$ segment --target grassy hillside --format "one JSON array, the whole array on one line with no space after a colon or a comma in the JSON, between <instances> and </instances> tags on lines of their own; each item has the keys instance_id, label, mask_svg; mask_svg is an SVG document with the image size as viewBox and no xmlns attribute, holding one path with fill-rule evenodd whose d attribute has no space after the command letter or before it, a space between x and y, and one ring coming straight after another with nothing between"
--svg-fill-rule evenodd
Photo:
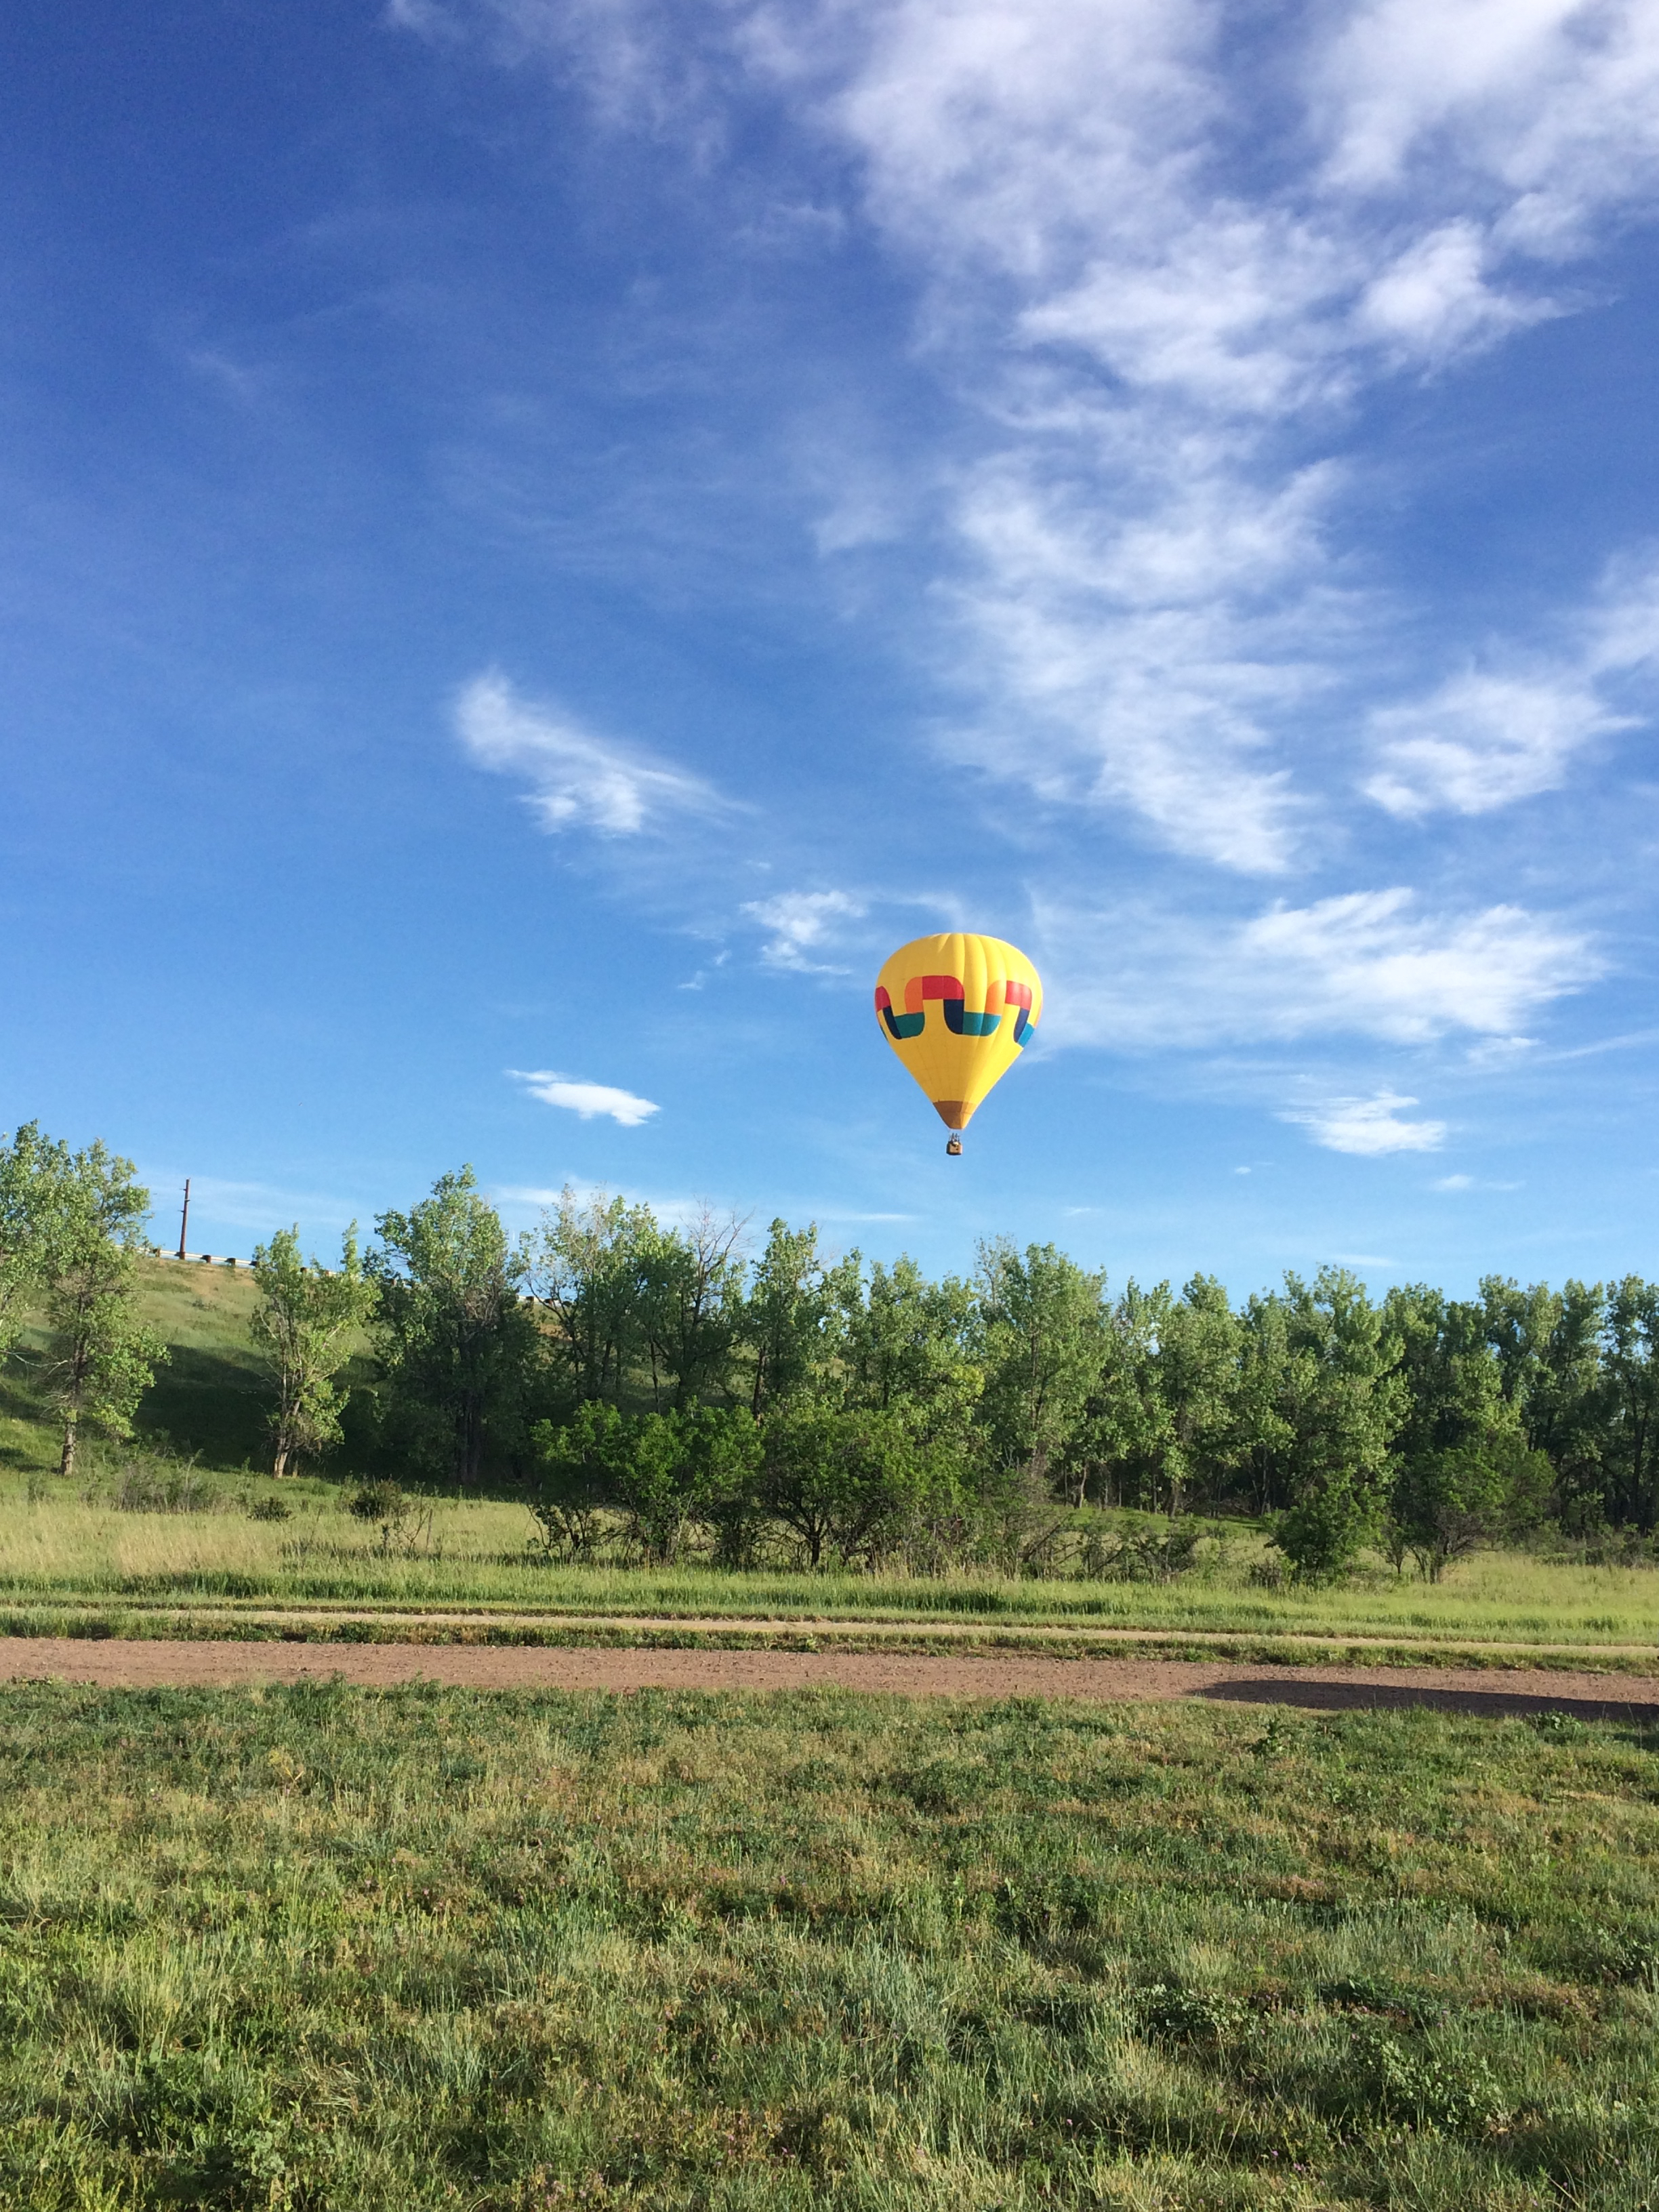
<instances>
[{"instance_id":1,"label":"grassy hillside","mask_svg":"<svg viewBox=\"0 0 1659 2212\"><path fill-rule=\"evenodd\" d=\"M270 1393L247 1331L258 1293L248 1269L153 1260L140 1261L141 1316L169 1346L171 1356L142 1402L137 1420L140 1437L197 1459L204 1468L221 1471L268 1465L267 1415ZM40 1384L46 1338L38 1327L27 1333L19 1356L0 1370L0 1468L37 1469L56 1464L58 1434Z\"/></svg>"},{"instance_id":2,"label":"grassy hillside","mask_svg":"<svg viewBox=\"0 0 1659 2212\"><path fill-rule=\"evenodd\" d=\"M202 1464L211 1468L265 1464L270 1389L247 1332L257 1295L252 1275L246 1269L155 1261L143 1265L144 1316L172 1348L170 1361L159 1374L141 1409L141 1425L149 1435L165 1435L181 1453L199 1453Z\"/></svg>"},{"instance_id":3,"label":"grassy hillside","mask_svg":"<svg viewBox=\"0 0 1659 2212\"><path fill-rule=\"evenodd\" d=\"M112 1693L32 1685L9 1692L1 1756L0 2200L43 2212L169 2205L539 2212L574 2206L672 2212L1259 2212L1353 2206L1641 2212L1659 2190L1659 1741L1612 1724L1478 1723L1424 1714L1301 1717L1229 1708L918 1705L853 1696L486 1696L436 1690Z\"/></svg>"}]
</instances>

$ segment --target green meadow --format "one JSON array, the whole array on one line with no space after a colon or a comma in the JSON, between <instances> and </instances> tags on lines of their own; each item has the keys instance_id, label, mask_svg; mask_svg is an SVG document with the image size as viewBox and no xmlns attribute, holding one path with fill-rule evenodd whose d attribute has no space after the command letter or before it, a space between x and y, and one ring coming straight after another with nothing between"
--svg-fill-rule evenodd
<instances>
[{"instance_id":1,"label":"green meadow","mask_svg":"<svg viewBox=\"0 0 1659 2212\"><path fill-rule=\"evenodd\" d=\"M1646 1667L1659 1662L1659 1576L1647 1566L1590 1565L1510 1553L1480 1553L1433 1587L1379 1565L1336 1589L1258 1588L1249 1578L1261 1541L1220 1529L1210 1563L1170 1583L1048 1582L979 1575L913 1577L544 1565L530 1547L531 1515L514 1502L433 1499L410 1550L389 1550L347 1511L342 1490L319 1482L286 1486L292 1510L287 1521L256 1521L246 1509L271 1486L229 1482L208 1510L123 1510L115 1474L90 1501L36 1481L34 1496L14 1476L0 1499L0 1607L23 1626L34 1612L70 1626L82 1612L132 1628L185 1614L231 1631L270 1612L311 1615L319 1631L334 1613L376 1615L388 1633L422 1613L517 1633L596 1619L836 1627L891 1626L1024 1632L1130 1630L1178 1638L1346 1639L1406 1650L1491 1646L1494 1658L1545 1650Z\"/></svg>"},{"instance_id":2,"label":"green meadow","mask_svg":"<svg viewBox=\"0 0 1659 2212\"><path fill-rule=\"evenodd\" d=\"M34 1684L8 1692L0 1741L0 2199L39 2212L186 2204L315 2212L621 2207L1024 2212L1026 2208L1466 2207L1639 2212L1659 2188L1659 1739L1609 1723L1481 1722L1418 1712L1308 1717L1244 1707L968 1705L817 1695L481 1696L436 1689L113 1693Z\"/></svg>"}]
</instances>

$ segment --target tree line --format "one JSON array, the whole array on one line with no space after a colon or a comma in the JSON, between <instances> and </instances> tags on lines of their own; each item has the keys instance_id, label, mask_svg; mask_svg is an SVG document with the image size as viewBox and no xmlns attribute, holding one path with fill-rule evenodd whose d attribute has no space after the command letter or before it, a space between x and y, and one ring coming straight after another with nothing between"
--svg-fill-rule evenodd
<instances>
[{"instance_id":1,"label":"tree line","mask_svg":"<svg viewBox=\"0 0 1659 2212\"><path fill-rule=\"evenodd\" d=\"M1412 1284L1375 1298L1348 1269L1329 1267L1234 1303L1213 1277L1117 1291L1050 1244L981 1243L972 1275L931 1279L908 1257L887 1265L827 1250L817 1229L775 1221L754 1250L735 1219L663 1222L647 1206L569 1190L515 1242L465 1167L407 1211L383 1213L366 1249L351 1231L331 1270L303 1258L295 1230L256 1250L253 1334L271 1376L271 1471L280 1476L341 1443L349 1362L359 1360L354 1453L464 1487L510 1481L532 1500L549 1551L587 1557L623 1528L638 1554L669 1561L695 1539L734 1566L787 1544L804 1559L935 1566L965 1557L1051 1570L1067 1542L1080 1571L1101 1567L1100 1536L1079 1533L1081 1507L1266 1516L1291 1572L1335 1575L1370 1545L1435 1578L1461 1553L1551 1522L1575 1535L1611 1527L1651 1533L1659 1519L1659 1284L1529 1285L1489 1275L1472 1300ZM136 1267L149 1203L130 1164L99 1145L75 1153L28 1124L0 1147L0 1335L43 1310L69 1473L82 1423L125 1435L164 1348L137 1319Z\"/></svg>"}]
</instances>

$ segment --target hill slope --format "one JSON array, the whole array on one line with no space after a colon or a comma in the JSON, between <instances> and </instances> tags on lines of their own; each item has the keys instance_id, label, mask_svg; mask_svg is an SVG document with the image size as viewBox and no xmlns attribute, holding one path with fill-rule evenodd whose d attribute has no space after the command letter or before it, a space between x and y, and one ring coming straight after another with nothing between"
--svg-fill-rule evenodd
<instances>
[{"instance_id":1,"label":"hill slope","mask_svg":"<svg viewBox=\"0 0 1659 2212\"><path fill-rule=\"evenodd\" d=\"M265 1463L270 1386L248 1331L258 1294L247 1268L150 1258L140 1262L142 1318L167 1342L171 1356L142 1401L137 1421L141 1436L198 1458L209 1468L231 1468ZM56 1465L59 1432L44 1389L47 1339L43 1328L29 1328L15 1357L0 1368L0 1466L29 1470Z\"/></svg>"}]
</instances>

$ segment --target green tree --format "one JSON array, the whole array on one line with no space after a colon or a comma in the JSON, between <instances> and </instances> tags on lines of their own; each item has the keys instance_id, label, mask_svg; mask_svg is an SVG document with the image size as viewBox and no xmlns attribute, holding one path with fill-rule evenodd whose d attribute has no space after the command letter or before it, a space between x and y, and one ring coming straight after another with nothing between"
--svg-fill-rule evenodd
<instances>
[{"instance_id":1,"label":"green tree","mask_svg":"<svg viewBox=\"0 0 1659 2212\"><path fill-rule=\"evenodd\" d=\"M375 1223L380 1243L368 1257L380 1291L378 1323L389 1416L418 1462L466 1486L479 1483L490 1450L507 1452L517 1441L519 1414L538 1340L532 1314L517 1294L521 1262L510 1254L499 1216L481 1193L471 1166L440 1176L429 1197L407 1212L383 1213Z\"/></svg>"},{"instance_id":2,"label":"green tree","mask_svg":"<svg viewBox=\"0 0 1659 2212\"><path fill-rule=\"evenodd\" d=\"M1511 1279L1489 1276L1480 1284L1487 1336L1498 1361L1504 1401L1516 1409L1528 1449L1547 1453L1554 1474L1554 1509L1565 1527L1592 1526L1603 1517L1609 1476L1605 1467L1615 1413L1601 1355L1607 1300L1603 1287L1570 1279L1559 1293L1541 1284L1522 1289Z\"/></svg>"},{"instance_id":3,"label":"green tree","mask_svg":"<svg viewBox=\"0 0 1659 2212\"><path fill-rule=\"evenodd\" d=\"M1378 1531L1387 1491L1390 1445L1402 1418L1407 1392L1399 1371L1400 1343L1384 1309L1372 1304L1362 1283L1346 1268L1324 1267L1310 1285L1289 1273L1273 1328L1278 1376L1270 1407L1279 1439L1269 1444L1264 1430L1256 1449L1270 1461L1267 1480L1270 1500L1280 1506L1274 1538L1298 1576L1315 1580L1339 1575ZM1254 1418L1264 1411L1241 1391L1241 1400Z\"/></svg>"},{"instance_id":4,"label":"green tree","mask_svg":"<svg viewBox=\"0 0 1659 2212\"><path fill-rule=\"evenodd\" d=\"M690 1444L687 1420L675 1409L665 1413L649 1413L630 1425L629 1446L617 1469L620 1499L629 1514L634 1538L647 1558L659 1564L671 1564L678 1553L687 1523L696 1516L698 1464Z\"/></svg>"},{"instance_id":5,"label":"green tree","mask_svg":"<svg viewBox=\"0 0 1659 2212\"><path fill-rule=\"evenodd\" d=\"M599 1192L584 1200L567 1184L556 1207L544 1212L538 1228L521 1240L520 1259L523 1282L548 1310L557 1356L577 1401L623 1401L631 1370L644 1356L645 1266L658 1229L649 1209Z\"/></svg>"},{"instance_id":6,"label":"green tree","mask_svg":"<svg viewBox=\"0 0 1659 2212\"><path fill-rule=\"evenodd\" d=\"M979 1351L986 1377L981 1413L995 1452L1006 1465L1020 1465L1042 1480L1063 1458L1098 1375L1106 1340L1103 1274L1086 1273L1051 1245L1029 1245L1022 1255L1005 1239L979 1248Z\"/></svg>"},{"instance_id":7,"label":"green tree","mask_svg":"<svg viewBox=\"0 0 1659 2212\"><path fill-rule=\"evenodd\" d=\"M1098 1370L1064 1458L1075 1503L1084 1504L1091 1489L1107 1500L1181 1513L1194 1492L1212 1490L1232 1466L1243 1324L1231 1310L1224 1288L1212 1278L1194 1277L1176 1299L1165 1282L1145 1291L1131 1279L1102 1333Z\"/></svg>"},{"instance_id":8,"label":"green tree","mask_svg":"<svg viewBox=\"0 0 1659 2212\"><path fill-rule=\"evenodd\" d=\"M976 1323L976 1304L971 1286L953 1276L932 1283L907 1255L890 1267L874 1262L866 1283L860 1255L855 1250L832 1272L830 1286L836 1310L833 1382L826 1386L828 1399L842 1409L902 1413L916 1439L928 1447L952 1449L964 1467L974 1458L978 1439L975 1422L984 1377L969 1345Z\"/></svg>"},{"instance_id":9,"label":"green tree","mask_svg":"<svg viewBox=\"0 0 1659 2212\"><path fill-rule=\"evenodd\" d=\"M538 1480L530 1503L544 1550L582 1559L596 1550L603 1529L602 1513L620 1497L623 1471L629 1448L629 1425L613 1403L591 1397L579 1405L573 1418L561 1425L545 1419L534 1425L531 1438Z\"/></svg>"},{"instance_id":10,"label":"green tree","mask_svg":"<svg viewBox=\"0 0 1659 2212\"><path fill-rule=\"evenodd\" d=\"M740 1335L754 1364L749 1408L757 1419L802 1396L820 1376L834 1348L836 1308L834 1278L818 1246L817 1224L793 1231L782 1219L773 1220L763 1252L753 1269L741 1310Z\"/></svg>"},{"instance_id":11,"label":"green tree","mask_svg":"<svg viewBox=\"0 0 1659 2212\"><path fill-rule=\"evenodd\" d=\"M1290 1312L1283 1298L1273 1293L1251 1293L1240 1316L1240 1352L1228 1449L1230 1462L1242 1475L1251 1506L1259 1516L1285 1505L1296 1430L1287 1413L1287 1378L1291 1357Z\"/></svg>"},{"instance_id":12,"label":"green tree","mask_svg":"<svg viewBox=\"0 0 1659 2212\"><path fill-rule=\"evenodd\" d=\"M648 1558L659 1564L671 1563L680 1549L690 1525L713 1520L726 1557L740 1553L754 1517L754 1486L759 1462L759 1431L746 1407L696 1407L646 1415L629 1424L627 1447L615 1465L618 1500L629 1514L634 1539Z\"/></svg>"},{"instance_id":13,"label":"green tree","mask_svg":"<svg viewBox=\"0 0 1659 2212\"><path fill-rule=\"evenodd\" d=\"M0 1358L3 1358L16 1341L27 1310L44 1289L49 1234L60 1184L69 1171L70 1156L65 1144L42 1137L37 1121L21 1125L9 1139L0 1139Z\"/></svg>"},{"instance_id":14,"label":"green tree","mask_svg":"<svg viewBox=\"0 0 1659 2212\"><path fill-rule=\"evenodd\" d=\"M40 1256L47 1319L54 1340L47 1378L64 1425L59 1472L72 1475L83 1422L116 1438L130 1436L139 1400L168 1352L161 1340L137 1318L137 1256L148 1247L143 1228L149 1212L149 1193L137 1182L132 1162L108 1152L101 1140L74 1154L53 1147L35 1194L44 1218Z\"/></svg>"},{"instance_id":15,"label":"green tree","mask_svg":"<svg viewBox=\"0 0 1659 2212\"><path fill-rule=\"evenodd\" d=\"M942 1457L920 1443L900 1413L864 1408L842 1409L810 1402L780 1414L765 1427L761 1495L766 1511L798 1537L814 1571L823 1565L826 1552L874 1565L901 1544L919 1515L944 1503L951 1480Z\"/></svg>"},{"instance_id":16,"label":"green tree","mask_svg":"<svg viewBox=\"0 0 1659 2212\"><path fill-rule=\"evenodd\" d=\"M1385 1302L1386 1321L1399 1346L1396 1375L1404 1394L1391 1449L1395 1468L1389 1509L1388 1545L1397 1568L1410 1551L1428 1578L1437 1581L1451 1561L1500 1536L1536 1512L1540 1472L1547 1487L1548 1462L1527 1446L1518 1406L1505 1392L1503 1364L1491 1339L1486 1304L1448 1300L1440 1291L1420 1284L1392 1289Z\"/></svg>"},{"instance_id":17,"label":"green tree","mask_svg":"<svg viewBox=\"0 0 1659 2212\"><path fill-rule=\"evenodd\" d=\"M1175 1426L1164 1394L1165 1377L1158 1353L1173 1303L1167 1282L1145 1291L1132 1279L1113 1308L1102 1334L1098 1364L1079 1418L1059 1457L1070 1498L1080 1508L1091 1495L1107 1504L1133 1504L1157 1510L1163 1499L1161 1484Z\"/></svg>"},{"instance_id":18,"label":"green tree","mask_svg":"<svg viewBox=\"0 0 1659 2212\"><path fill-rule=\"evenodd\" d=\"M1358 1554L1377 1534L1382 1511L1377 1490L1356 1469L1340 1466L1328 1468L1316 1481L1308 1484L1287 1507L1273 1517L1273 1541L1288 1559L1297 1579L1316 1583L1342 1576L1352 1565Z\"/></svg>"},{"instance_id":19,"label":"green tree","mask_svg":"<svg viewBox=\"0 0 1659 2212\"><path fill-rule=\"evenodd\" d=\"M1604 1329L1603 1365L1613 1414L1606 1453L1612 1517L1651 1531L1659 1515L1659 1285L1632 1274L1613 1285L1607 1298Z\"/></svg>"},{"instance_id":20,"label":"green tree","mask_svg":"<svg viewBox=\"0 0 1659 2212\"><path fill-rule=\"evenodd\" d=\"M264 1354L276 1391L276 1403L270 1419L274 1476L280 1479L294 1472L299 1456L325 1450L340 1439L340 1417L349 1396L335 1379L350 1355L352 1337L367 1324L375 1308L379 1286L361 1264L355 1222L344 1235L339 1269L325 1272L314 1259L307 1266L300 1255L297 1224L254 1249L252 1270L261 1298L250 1322L251 1334Z\"/></svg>"},{"instance_id":21,"label":"green tree","mask_svg":"<svg viewBox=\"0 0 1659 2212\"><path fill-rule=\"evenodd\" d=\"M1396 1374L1402 1389L1398 1425L1391 1445L1397 1457L1407 1462L1429 1453L1458 1449L1499 1430L1519 1431L1519 1413L1504 1391L1502 1365L1489 1339L1484 1305L1449 1300L1443 1292L1425 1284L1392 1288L1383 1303L1387 1325L1398 1344Z\"/></svg>"},{"instance_id":22,"label":"green tree","mask_svg":"<svg viewBox=\"0 0 1659 2212\"><path fill-rule=\"evenodd\" d=\"M1499 1428L1454 1445L1416 1452L1403 1462L1393 1492L1390 1510L1391 1532L1399 1552L1410 1551L1427 1580L1439 1582L1448 1565L1537 1517L1547 1502L1552 1472L1545 1455L1529 1451L1517 1428Z\"/></svg>"},{"instance_id":23,"label":"green tree","mask_svg":"<svg viewBox=\"0 0 1659 2212\"><path fill-rule=\"evenodd\" d=\"M760 1478L763 1455L763 1429L746 1407L702 1406L689 1417L696 1516L713 1531L715 1564L738 1569L753 1565L766 1519Z\"/></svg>"},{"instance_id":24,"label":"green tree","mask_svg":"<svg viewBox=\"0 0 1659 2212\"><path fill-rule=\"evenodd\" d=\"M654 1224L642 1239L641 1311L646 1352L649 1360L653 1407L660 1408L665 1396L676 1409L727 1395L732 1357L742 1322L744 1299L743 1223L734 1218L720 1222L706 1212L684 1231Z\"/></svg>"},{"instance_id":25,"label":"green tree","mask_svg":"<svg viewBox=\"0 0 1659 2212\"><path fill-rule=\"evenodd\" d=\"M1192 1491L1212 1491L1231 1468L1243 1330L1222 1285L1213 1277L1194 1276L1166 1314L1158 1332L1155 1361L1159 1396L1167 1415L1167 1437L1163 1453L1164 1483L1170 1512L1182 1512Z\"/></svg>"}]
</instances>

